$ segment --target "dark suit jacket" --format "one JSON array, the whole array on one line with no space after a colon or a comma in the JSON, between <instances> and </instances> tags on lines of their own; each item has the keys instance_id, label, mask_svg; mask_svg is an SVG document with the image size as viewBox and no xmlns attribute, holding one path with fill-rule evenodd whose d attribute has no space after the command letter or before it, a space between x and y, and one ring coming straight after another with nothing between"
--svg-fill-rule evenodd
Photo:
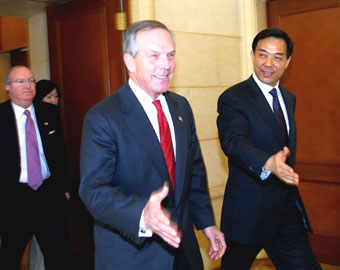
<instances>
[{"instance_id":1,"label":"dark suit jacket","mask_svg":"<svg viewBox=\"0 0 340 270\"><path fill-rule=\"evenodd\" d=\"M85 204L95 219L94 235L96 248L96 269L105 269L109 266L115 269L172 269L175 250L168 245L156 235L151 238L142 238L138 236L139 223L142 211L148 199L152 192L162 187L164 181L170 180L160 144L152 126L145 112L129 86L125 84L116 92L90 110L86 115L83 130L81 152L81 172L80 195ZM163 203L183 232L182 244L188 261L193 269L203 269L199 248L194 234L193 223L199 230L214 225L214 219L207 187L206 174L198 140L196 134L194 120L191 109L186 99L176 94L169 92L165 95L172 116L176 137L176 197L171 190L167 199Z\"/></svg>"},{"instance_id":2,"label":"dark suit jacket","mask_svg":"<svg viewBox=\"0 0 340 270\"><path fill-rule=\"evenodd\" d=\"M228 156L229 174L224 199L222 212L221 229L225 234L226 238L245 244L258 244L267 242L272 238L277 229L281 213L289 191L296 199L298 207L302 213L306 226L310 230L309 221L297 188L286 185L272 174L264 182L260 178L263 166L270 156L283 149L284 145L283 137L276 119L265 97L252 76L248 79L226 90L220 97L218 101L218 118L217 122L220 140L223 151ZM290 128L289 133L289 143L290 155L286 163L294 167L296 148L296 129L294 114L296 100L294 96L284 88L280 86L288 114Z\"/></svg>"},{"instance_id":3,"label":"dark suit jacket","mask_svg":"<svg viewBox=\"0 0 340 270\"><path fill-rule=\"evenodd\" d=\"M20 164L20 152L15 115L10 100L0 104L0 134L1 138L0 143L0 170L1 174L0 187L0 210L2 229L5 222L9 227L13 222L13 218L20 218L20 213L32 210L24 208L27 202L23 202L21 197L18 192L21 169ZM59 113L54 105L39 102L34 105L39 130L45 155L51 174L46 194L46 209L50 207L64 211L62 207L66 205L64 193L69 191L69 169L67 161L62 128Z\"/></svg>"}]
</instances>

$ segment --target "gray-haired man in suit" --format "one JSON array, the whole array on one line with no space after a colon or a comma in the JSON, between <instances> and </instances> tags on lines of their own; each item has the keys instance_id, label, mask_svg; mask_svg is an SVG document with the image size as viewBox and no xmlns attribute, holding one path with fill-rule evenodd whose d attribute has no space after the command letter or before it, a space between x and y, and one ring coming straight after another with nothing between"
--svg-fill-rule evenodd
<instances>
[{"instance_id":1,"label":"gray-haired man in suit","mask_svg":"<svg viewBox=\"0 0 340 270\"><path fill-rule=\"evenodd\" d=\"M0 212L1 220L0 224L1 250L0 269L19 270L22 255L28 242L34 234L38 242L44 256L45 269L71 269L71 250L69 241L67 216L69 205L69 182L70 178L59 112L54 105L41 102L33 103L33 99L36 93L34 76L31 70L24 66L14 66L9 71L6 77L6 90L11 99L0 105L0 132L1 136L0 145ZM29 151L29 134L24 131L28 121L32 121L35 130L36 150L35 154ZM39 175L39 184L30 185L32 179L30 170L33 159L37 161L37 171Z\"/></svg>"},{"instance_id":2,"label":"gray-haired man in suit","mask_svg":"<svg viewBox=\"0 0 340 270\"><path fill-rule=\"evenodd\" d=\"M198 244L194 231L194 224L198 230L203 230L211 245L209 252L211 258L217 259L222 256L226 248L223 234L216 228L207 185L206 173L196 133L193 115L189 104L185 98L168 91L175 67L175 44L173 35L166 26L156 21L142 21L131 25L125 34L124 43L124 59L129 75L129 81L113 94L98 104L87 113L83 129L81 152L81 173L80 196L95 219L94 234L96 250L95 261L96 269L170 269L204 269ZM174 185L169 184L172 174L164 157L160 141L162 136L158 120L158 112L153 102L159 101L169 126L175 159L175 170Z\"/></svg>"}]
</instances>

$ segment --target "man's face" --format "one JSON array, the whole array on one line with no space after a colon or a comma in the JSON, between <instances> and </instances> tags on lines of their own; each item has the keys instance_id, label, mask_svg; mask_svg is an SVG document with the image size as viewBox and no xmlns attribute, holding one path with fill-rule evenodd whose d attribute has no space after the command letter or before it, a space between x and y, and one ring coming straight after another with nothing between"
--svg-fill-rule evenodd
<instances>
[{"instance_id":1,"label":"man's face","mask_svg":"<svg viewBox=\"0 0 340 270\"><path fill-rule=\"evenodd\" d=\"M136 43L138 48L138 52L135 58L128 54L124 54L124 60L129 71L129 75L132 80L155 100L161 93L165 93L169 89L175 67L175 47L172 39L170 35L166 30L160 29L154 29L140 32L136 35Z\"/></svg>"},{"instance_id":2,"label":"man's face","mask_svg":"<svg viewBox=\"0 0 340 270\"><path fill-rule=\"evenodd\" d=\"M260 40L259 39L255 52L251 51L251 56L254 67L255 73L259 80L264 83L273 86L277 85L276 84L284 73L284 71L289 64L291 58L287 59L287 55L286 51L287 47L286 42L282 39L270 37Z\"/></svg>"},{"instance_id":3,"label":"man's face","mask_svg":"<svg viewBox=\"0 0 340 270\"><path fill-rule=\"evenodd\" d=\"M11 72L9 77L10 81L9 85L6 85L6 90L9 94L12 102L24 108L28 107L32 104L36 91L33 73L28 68L24 67L15 67Z\"/></svg>"}]
</instances>

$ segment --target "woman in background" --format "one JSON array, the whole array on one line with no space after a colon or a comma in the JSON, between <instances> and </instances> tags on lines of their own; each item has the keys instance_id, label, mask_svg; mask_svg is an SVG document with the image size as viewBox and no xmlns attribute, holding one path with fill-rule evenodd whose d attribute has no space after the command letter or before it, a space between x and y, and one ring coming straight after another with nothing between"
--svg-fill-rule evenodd
<instances>
[{"instance_id":1,"label":"woman in background","mask_svg":"<svg viewBox=\"0 0 340 270\"><path fill-rule=\"evenodd\" d=\"M48 103L50 103L59 107L59 100L61 96L58 86L52 81L43 79L45 80L41 80L36 83L36 94L34 100L35 101L42 101Z\"/></svg>"},{"instance_id":2,"label":"woman in background","mask_svg":"<svg viewBox=\"0 0 340 270\"><path fill-rule=\"evenodd\" d=\"M59 103L61 95L58 86L53 81L44 79L37 82L36 85L36 94L34 99L34 103L37 102L44 102L52 104L56 106L60 107L60 103ZM45 268L44 266L43 255L34 235L33 237L30 249L30 260L29 264L30 270L44 270ZM65 196L70 201L70 193L66 191Z\"/></svg>"},{"instance_id":3,"label":"woman in background","mask_svg":"<svg viewBox=\"0 0 340 270\"><path fill-rule=\"evenodd\" d=\"M60 91L57 85L57 84L50 80L44 79L39 81L36 84L36 94L33 102L44 102L49 103L55 105L59 108L60 106L60 98L61 96ZM68 200L70 200L70 193L66 191L65 195Z\"/></svg>"}]
</instances>

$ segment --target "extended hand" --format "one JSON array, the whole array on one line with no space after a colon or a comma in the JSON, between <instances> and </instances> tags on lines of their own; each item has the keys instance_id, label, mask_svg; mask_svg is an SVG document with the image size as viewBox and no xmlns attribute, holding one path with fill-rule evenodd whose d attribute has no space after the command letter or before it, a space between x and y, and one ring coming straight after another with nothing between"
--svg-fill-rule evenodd
<instances>
[{"instance_id":1,"label":"extended hand","mask_svg":"<svg viewBox=\"0 0 340 270\"><path fill-rule=\"evenodd\" d=\"M264 167L264 169L270 171L280 179L280 180L289 185L293 185L297 186L299 182L299 176L298 174L294 172L293 168L286 164L286 160L290 153L288 147L283 147L285 148L272 156L268 159Z\"/></svg>"},{"instance_id":2,"label":"extended hand","mask_svg":"<svg viewBox=\"0 0 340 270\"><path fill-rule=\"evenodd\" d=\"M176 223L171 220L171 216L168 211L164 209L161 203L167 196L169 191L169 185L166 181L161 189L153 192L150 197L144 209L144 221L147 228L151 229L154 233L158 235L165 241L170 245L177 248L180 244L181 240L181 234Z\"/></svg>"},{"instance_id":3,"label":"extended hand","mask_svg":"<svg viewBox=\"0 0 340 270\"><path fill-rule=\"evenodd\" d=\"M65 192L65 196L67 200L70 200L71 197L70 192Z\"/></svg>"},{"instance_id":4,"label":"extended hand","mask_svg":"<svg viewBox=\"0 0 340 270\"><path fill-rule=\"evenodd\" d=\"M226 250L227 246L225 241L224 234L214 226L206 227L203 231L206 236L210 242L210 247L208 253L209 257L216 260L222 257Z\"/></svg>"}]
</instances>

